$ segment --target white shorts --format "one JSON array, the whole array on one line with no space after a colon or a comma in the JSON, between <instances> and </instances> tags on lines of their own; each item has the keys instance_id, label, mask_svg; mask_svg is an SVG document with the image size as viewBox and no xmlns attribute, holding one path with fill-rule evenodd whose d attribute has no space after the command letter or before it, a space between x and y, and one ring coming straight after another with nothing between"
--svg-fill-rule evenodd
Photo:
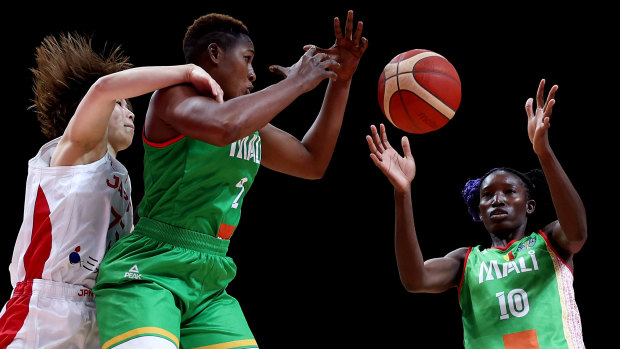
<instances>
[{"instance_id":1,"label":"white shorts","mask_svg":"<svg viewBox=\"0 0 620 349\"><path fill-rule=\"evenodd\" d=\"M13 292L11 298L5 305L0 314L0 348L15 349L24 348L101 349L96 319L94 296L91 290L82 286L37 279L34 280L18 283Z\"/></svg>"}]
</instances>

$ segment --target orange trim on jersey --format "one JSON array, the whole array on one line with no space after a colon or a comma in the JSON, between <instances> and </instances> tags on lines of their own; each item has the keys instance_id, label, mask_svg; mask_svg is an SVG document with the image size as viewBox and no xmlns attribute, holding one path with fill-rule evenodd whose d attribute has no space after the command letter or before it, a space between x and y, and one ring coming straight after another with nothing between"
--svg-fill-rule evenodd
<instances>
[{"instance_id":1,"label":"orange trim on jersey","mask_svg":"<svg viewBox=\"0 0 620 349\"><path fill-rule=\"evenodd\" d=\"M244 340L240 340L223 343L209 345L195 348L196 349L231 349L245 347L250 345L254 345L257 349L258 348L256 340L252 339L248 339Z\"/></svg>"},{"instance_id":2,"label":"orange trim on jersey","mask_svg":"<svg viewBox=\"0 0 620 349\"><path fill-rule=\"evenodd\" d=\"M111 339L106 342L102 345L102 349L106 349L112 347L110 346L116 345L133 337L146 336L151 336L155 335L160 336L174 342L177 347L179 347L179 339L175 335L168 331L157 327L142 327L126 332Z\"/></svg>"},{"instance_id":3,"label":"orange trim on jersey","mask_svg":"<svg viewBox=\"0 0 620 349\"><path fill-rule=\"evenodd\" d=\"M540 349L535 328L530 330L528 330L510 334L503 335L504 349Z\"/></svg>"},{"instance_id":4,"label":"orange trim on jersey","mask_svg":"<svg viewBox=\"0 0 620 349\"><path fill-rule=\"evenodd\" d=\"M142 138L144 142L150 146L160 148L162 148L174 143L181 139L185 137L185 136L181 134L181 135L175 137L167 141L163 142L153 142L148 140L145 135L145 127L143 127L142 134Z\"/></svg>"},{"instance_id":5,"label":"orange trim on jersey","mask_svg":"<svg viewBox=\"0 0 620 349\"><path fill-rule=\"evenodd\" d=\"M225 239L230 239L236 227L237 226L229 225L221 222L218 233L216 237L218 238Z\"/></svg>"}]
</instances>

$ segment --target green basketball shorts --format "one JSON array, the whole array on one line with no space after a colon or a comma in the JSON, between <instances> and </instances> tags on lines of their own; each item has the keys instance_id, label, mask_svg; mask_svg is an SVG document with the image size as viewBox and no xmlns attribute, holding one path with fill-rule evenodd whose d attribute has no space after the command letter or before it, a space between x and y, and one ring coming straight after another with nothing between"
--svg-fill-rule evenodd
<instances>
[{"instance_id":1,"label":"green basketball shorts","mask_svg":"<svg viewBox=\"0 0 620 349\"><path fill-rule=\"evenodd\" d=\"M139 337L152 336L164 338L174 343L177 348L258 348L256 342L237 300L226 293L225 289L236 273L236 266L232 259L226 256L229 240L220 239L200 233L182 229L142 217L133 233L127 235L113 245L100 265L98 280L94 288L102 349L107 349Z\"/></svg>"}]
</instances>

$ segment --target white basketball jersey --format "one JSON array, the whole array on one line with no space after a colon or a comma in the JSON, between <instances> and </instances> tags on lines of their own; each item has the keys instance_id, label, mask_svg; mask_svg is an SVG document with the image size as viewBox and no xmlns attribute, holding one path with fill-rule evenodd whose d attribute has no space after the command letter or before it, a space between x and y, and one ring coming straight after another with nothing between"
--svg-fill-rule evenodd
<instances>
[{"instance_id":1,"label":"white basketball jersey","mask_svg":"<svg viewBox=\"0 0 620 349\"><path fill-rule=\"evenodd\" d=\"M44 145L36 156L29 161L26 187L23 222L18 235L9 269L13 286L23 280L42 279L67 283L92 288L96 280L99 265L105 253L114 242L132 230L133 221L130 178L125 167L108 153L96 162L84 165L49 167L50 160L59 138Z\"/></svg>"}]
</instances>

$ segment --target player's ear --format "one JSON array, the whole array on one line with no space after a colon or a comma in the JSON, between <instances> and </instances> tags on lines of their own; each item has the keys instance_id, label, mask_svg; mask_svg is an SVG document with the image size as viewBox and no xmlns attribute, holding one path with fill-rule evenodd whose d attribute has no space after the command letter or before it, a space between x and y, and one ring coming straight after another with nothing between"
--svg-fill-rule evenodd
<instances>
[{"instance_id":1,"label":"player's ear","mask_svg":"<svg viewBox=\"0 0 620 349\"><path fill-rule=\"evenodd\" d=\"M535 200L528 200L526 208L526 212L528 216L532 214L535 210L536 206L536 204Z\"/></svg>"},{"instance_id":2,"label":"player's ear","mask_svg":"<svg viewBox=\"0 0 620 349\"><path fill-rule=\"evenodd\" d=\"M215 43L210 43L207 48L209 56L212 62L217 63L219 62L219 58L221 53L221 48Z\"/></svg>"}]
</instances>

